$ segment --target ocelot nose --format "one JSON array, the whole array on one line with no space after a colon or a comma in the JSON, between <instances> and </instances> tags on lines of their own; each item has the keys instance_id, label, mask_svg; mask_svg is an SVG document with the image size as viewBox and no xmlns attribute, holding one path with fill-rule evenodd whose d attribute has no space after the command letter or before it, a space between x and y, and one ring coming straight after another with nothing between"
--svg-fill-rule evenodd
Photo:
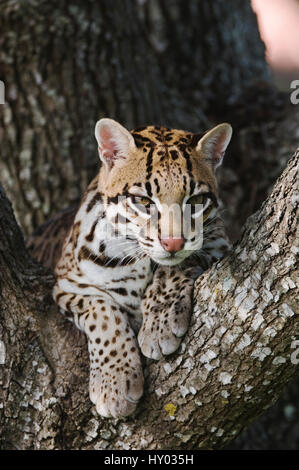
<instances>
[{"instance_id":1,"label":"ocelot nose","mask_svg":"<svg viewBox=\"0 0 299 470\"><path fill-rule=\"evenodd\" d=\"M176 238L172 237L169 237L165 238L161 238L160 241L161 244L164 249L169 252L173 253L179 251L183 248L185 241L186 240L182 237Z\"/></svg>"}]
</instances>

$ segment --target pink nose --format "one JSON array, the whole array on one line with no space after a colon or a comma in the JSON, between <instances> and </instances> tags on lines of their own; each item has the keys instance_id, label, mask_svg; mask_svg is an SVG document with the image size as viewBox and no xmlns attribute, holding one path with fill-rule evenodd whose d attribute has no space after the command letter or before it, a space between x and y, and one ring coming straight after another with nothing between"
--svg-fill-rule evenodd
<instances>
[{"instance_id":1,"label":"pink nose","mask_svg":"<svg viewBox=\"0 0 299 470\"><path fill-rule=\"evenodd\" d=\"M169 252L175 252L179 251L183 248L184 244L185 241L183 237L178 238L168 237L166 238L162 238L160 241L161 244L164 249Z\"/></svg>"}]
</instances>

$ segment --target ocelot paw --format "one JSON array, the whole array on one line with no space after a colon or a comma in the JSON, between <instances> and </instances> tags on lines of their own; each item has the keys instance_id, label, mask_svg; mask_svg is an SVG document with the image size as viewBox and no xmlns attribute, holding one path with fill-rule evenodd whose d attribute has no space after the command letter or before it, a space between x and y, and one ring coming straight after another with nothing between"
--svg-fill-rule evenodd
<instances>
[{"instance_id":1,"label":"ocelot paw","mask_svg":"<svg viewBox=\"0 0 299 470\"><path fill-rule=\"evenodd\" d=\"M166 269L160 266L155 273L153 282L148 288L142 301L143 319L143 323L138 335L138 341L142 352L146 357L157 360L164 355L168 355L177 350L181 342L183 336L186 332L189 325L192 307L192 291L194 281L183 272L176 267Z\"/></svg>"},{"instance_id":2,"label":"ocelot paw","mask_svg":"<svg viewBox=\"0 0 299 470\"><path fill-rule=\"evenodd\" d=\"M100 368L92 368L90 374L90 384L89 389L91 401L95 404L97 412L104 417L109 417L118 418L127 416L131 414L135 411L137 404L143 393L143 389L144 381L142 369L139 357L137 363L130 364L126 361L109 363Z\"/></svg>"}]
</instances>

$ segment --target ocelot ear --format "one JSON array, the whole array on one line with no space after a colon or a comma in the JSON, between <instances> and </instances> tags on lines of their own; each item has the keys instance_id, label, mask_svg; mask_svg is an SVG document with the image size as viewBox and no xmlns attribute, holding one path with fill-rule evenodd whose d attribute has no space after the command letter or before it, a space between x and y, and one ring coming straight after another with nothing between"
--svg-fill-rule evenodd
<instances>
[{"instance_id":1,"label":"ocelot ear","mask_svg":"<svg viewBox=\"0 0 299 470\"><path fill-rule=\"evenodd\" d=\"M97 122L95 129L95 136L98 142L99 156L106 166L108 170L111 170L118 160L123 160L127 159L132 151L136 148L134 139L130 132L117 122L111 119L103 118Z\"/></svg>"},{"instance_id":2,"label":"ocelot ear","mask_svg":"<svg viewBox=\"0 0 299 470\"><path fill-rule=\"evenodd\" d=\"M232 128L230 124L226 123L223 123L218 125L206 133L199 141L196 147L196 150L201 153L208 162L215 168L221 165L226 149L231 139L232 133Z\"/></svg>"}]
</instances>

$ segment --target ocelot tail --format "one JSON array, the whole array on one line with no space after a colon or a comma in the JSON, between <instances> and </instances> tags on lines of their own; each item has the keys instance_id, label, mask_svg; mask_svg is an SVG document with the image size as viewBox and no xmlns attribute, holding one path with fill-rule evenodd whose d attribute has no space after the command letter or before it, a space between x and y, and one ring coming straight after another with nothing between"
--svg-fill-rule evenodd
<instances>
[{"instance_id":1,"label":"ocelot tail","mask_svg":"<svg viewBox=\"0 0 299 470\"><path fill-rule=\"evenodd\" d=\"M39 229L29 241L28 246L38 260L54 269L56 278L53 296L62 313L87 335L90 360L90 397L100 415L107 417L127 416L133 412L143 393L144 382L140 354L156 360L175 351L187 330L192 308L192 291L194 279L214 262L225 255L229 247L220 218L217 214L218 196L215 170L221 163L232 134L231 125L224 123L201 135L163 127L149 126L129 131L113 120L104 118L96 124L95 134L102 163L100 170L87 189L79 207L64 211Z\"/></svg>"}]
</instances>

